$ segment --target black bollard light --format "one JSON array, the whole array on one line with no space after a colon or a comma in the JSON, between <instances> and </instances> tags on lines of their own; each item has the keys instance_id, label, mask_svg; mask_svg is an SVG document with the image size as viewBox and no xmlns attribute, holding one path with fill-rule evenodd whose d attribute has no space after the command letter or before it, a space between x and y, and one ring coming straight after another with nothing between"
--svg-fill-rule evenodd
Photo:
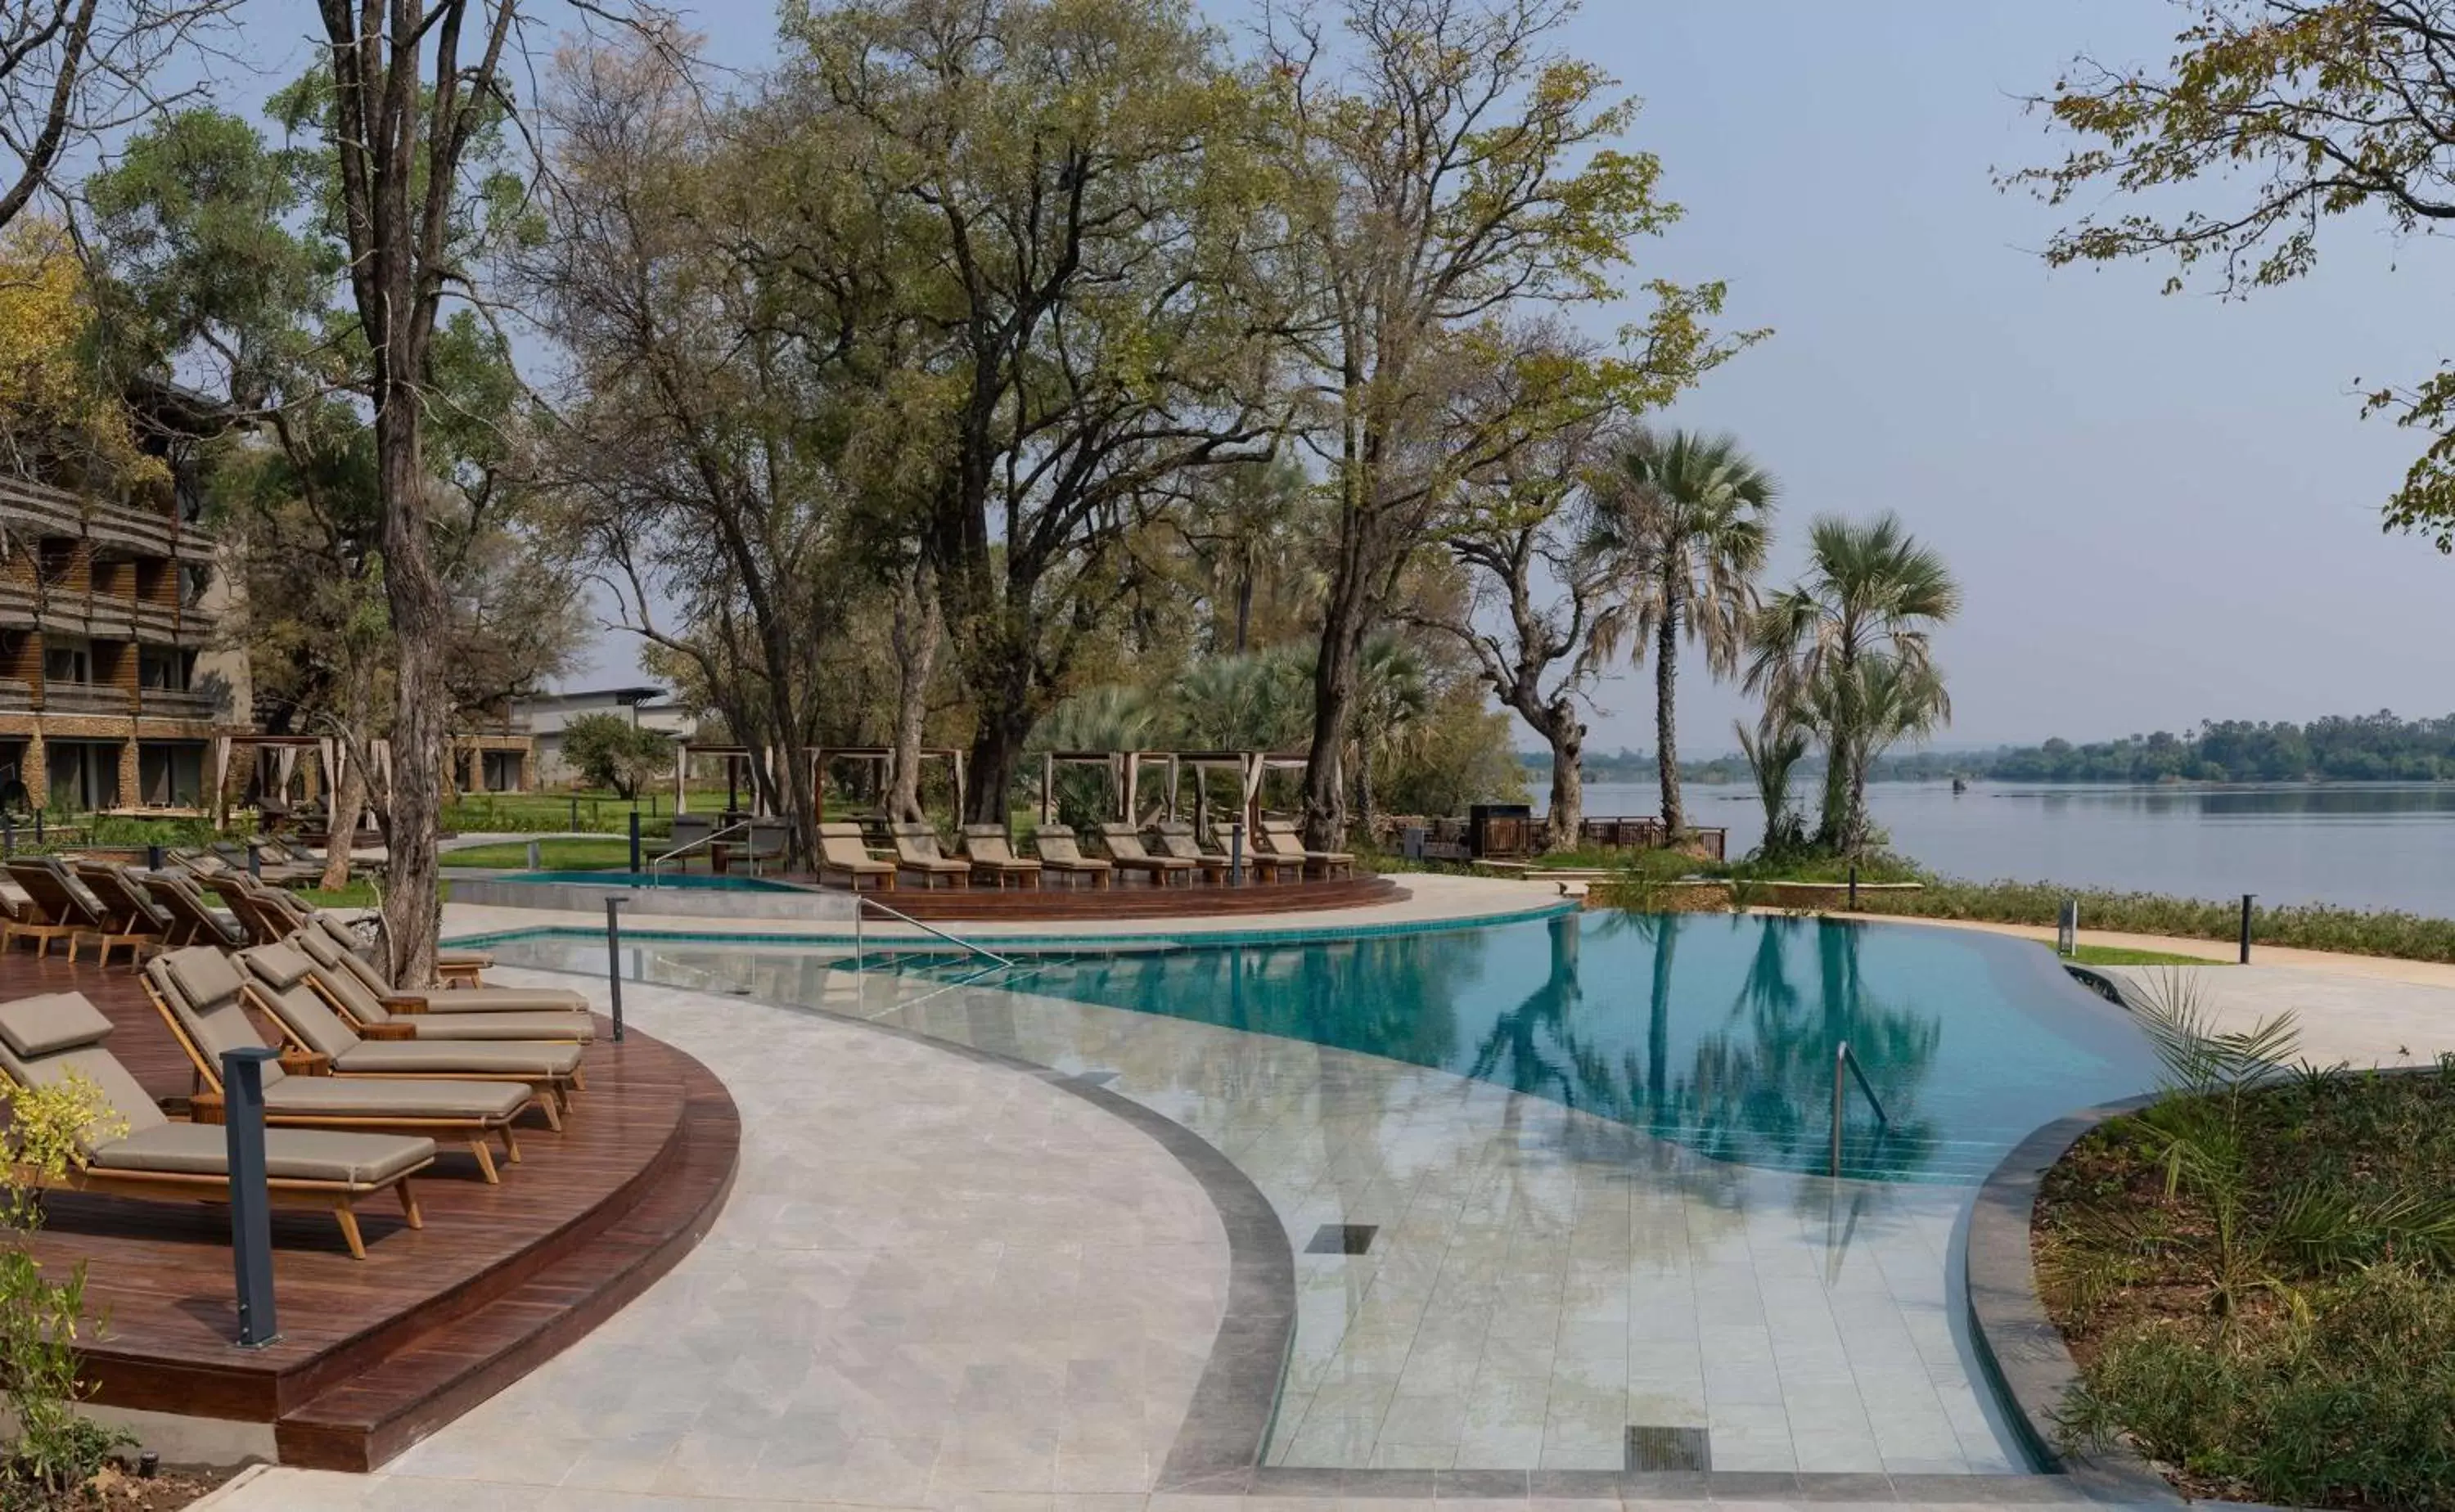
<instances>
[{"instance_id":1,"label":"black bollard light","mask_svg":"<svg viewBox=\"0 0 2455 1512\"><path fill-rule=\"evenodd\" d=\"M274 1292L265 1139L262 1066L278 1058L276 1051L259 1044L228 1049L221 1056L227 1166L240 1347L254 1349L274 1343L279 1337Z\"/></svg>"},{"instance_id":2,"label":"black bollard light","mask_svg":"<svg viewBox=\"0 0 2455 1512\"><path fill-rule=\"evenodd\" d=\"M636 875L641 870L641 847L640 816L636 808L629 813L629 870Z\"/></svg>"},{"instance_id":3,"label":"black bollard light","mask_svg":"<svg viewBox=\"0 0 2455 1512\"><path fill-rule=\"evenodd\" d=\"M569 799L568 831L578 833L577 803L577 796L573 796Z\"/></svg>"},{"instance_id":4,"label":"black bollard light","mask_svg":"<svg viewBox=\"0 0 2455 1512\"><path fill-rule=\"evenodd\" d=\"M38 847L45 843L45 829L44 811L37 807L33 812L35 841Z\"/></svg>"},{"instance_id":5,"label":"black bollard light","mask_svg":"<svg viewBox=\"0 0 2455 1512\"><path fill-rule=\"evenodd\" d=\"M624 1031L619 948L619 910L625 899L610 895L605 900L613 1040L619 1043L624 1038Z\"/></svg>"},{"instance_id":6,"label":"black bollard light","mask_svg":"<svg viewBox=\"0 0 2455 1512\"><path fill-rule=\"evenodd\" d=\"M1245 826L1241 819L1230 824L1231 858L1231 872L1232 885L1240 887L1245 883L1244 849Z\"/></svg>"},{"instance_id":7,"label":"black bollard light","mask_svg":"<svg viewBox=\"0 0 2455 1512\"><path fill-rule=\"evenodd\" d=\"M2239 951L2239 963L2249 964L2251 957L2251 950L2254 894L2244 894L2242 900Z\"/></svg>"},{"instance_id":8,"label":"black bollard light","mask_svg":"<svg viewBox=\"0 0 2455 1512\"><path fill-rule=\"evenodd\" d=\"M1858 905L1858 868L1855 861L1850 864L1848 872L1848 907L1855 912Z\"/></svg>"},{"instance_id":9,"label":"black bollard light","mask_svg":"<svg viewBox=\"0 0 2455 1512\"><path fill-rule=\"evenodd\" d=\"M148 869L158 872L164 868L164 847L158 843L149 843L147 847Z\"/></svg>"},{"instance_id":10,"label":"black bollard light","mask_svg":"<svg viewBox=\"0 0 2455 1512\"><path fill-rule=\"evenodd\" d=\"M252 843L248 847L248 871L251 878L261 880L261 855L256 846Z\"/></svg>"}]
</instances>

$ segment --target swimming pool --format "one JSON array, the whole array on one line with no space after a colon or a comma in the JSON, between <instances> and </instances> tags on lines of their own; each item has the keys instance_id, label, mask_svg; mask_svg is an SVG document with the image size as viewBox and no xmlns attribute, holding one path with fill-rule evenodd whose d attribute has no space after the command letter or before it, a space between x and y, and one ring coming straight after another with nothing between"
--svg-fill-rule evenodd
<instances>
[{"instance_id":1,"label":"swimming pool","mask_svg":"<svg viewBox=\"0 0 2455 1512\"><path fill-rule=\"evenodd\" d=\"M1889 1118L1880 1123L1855 1089L1846 1095L1842 1175L1875 1180L1975 1184L2024 1135L2066 1112L2150 1088L2156 1066L2145 1040L2124 1013L2080 987L2039 945L1970 932L1767 916L1588 913L1526 924L1283 947L1141 953L1030 963L1014 989L1353 1050L1451 1072L1594 1114L1722 1160L1792 1171L1828 1172L1836 1047L1846 1040ZM970 976L963 962L904 958L873 968Z\"/></svg>"},{"instance_id":2,"label":"swimming pool","mask_svg":"<svg viewBox=\"0 0 2455 1512\"><path fill-rule=\"evenodd\" d=\"M870 957L867 972L1011 990L1353 1051L1451 1073L1609 1119L1717 1160L1780 1171L1829 1175L1836 1047L1848 1043L1886 1117L1847 1089L1841 1175L1877 1181L1974 1185L2031 1130L2075 1109L2151 1089L2155 1058L2128 1015L2081 988L2036 943L1971 932L1771 916L1587 913L1498 926L1278 945L1020 954L1013 968L983 971L977 958L914 951ZM660 943L652 956L679 980L712 980L772 998L835 1006L825 983L850 966L836 953ZM542 941L505 958L555 965L561 952ZM581 953L570 963L592 970L599 958Z\"/></svg>"}]
</instances>

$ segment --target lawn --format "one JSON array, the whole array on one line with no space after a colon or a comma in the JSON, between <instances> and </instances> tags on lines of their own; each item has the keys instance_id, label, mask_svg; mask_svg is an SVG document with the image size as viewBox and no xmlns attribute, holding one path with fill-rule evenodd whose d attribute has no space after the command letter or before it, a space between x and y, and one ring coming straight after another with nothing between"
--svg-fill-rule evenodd
<instances>
[{"instance_id":1,"label":"lawn","mask_svg":"<svg viewBox=\"0 0 2455 1512\"><path fill-rule=\"evenodd\" d=\"M2228 964L2222 961L2174 953L2099 945L2080 944L2068 958L2077 964L2123 966L2155 965L2205 966Z\"/></svg>"},{"instance_id":2,"label":"lawn","mask_svg":"<svg viewBox=\"0 0 2455 1512\"><path fill-rule=\"evenodd\" d=\"M543 839L538 842L544 870L621 870L629 868L631 857L627 837L618 838ZM510 841L445 851L441 859L446 866L523 870L529 869L528 842ZM643 859L658 853L661 846L643 846Z\"/></svg>"},{"instance_id":3,"label":"lawn","mask_svg":"<svg viewBox=\"0 0 2455 1512\"><path fill-rule=\"evenodd\" d=\"M2077 1442L2128 1441L2189 1494L2294 1505L2410 1509L2455 1506L2455 1057L2418 1074L2276 1072L2291 1050L2243 1058L2228 1075L2183 1079L2195 1089L2102 1126L2081 1140L2045 1179L2034 1239L2044 1300L2081 1368L2082 1381L2061 1414L2062 1430Z\"/></svg>"}]
</instances>

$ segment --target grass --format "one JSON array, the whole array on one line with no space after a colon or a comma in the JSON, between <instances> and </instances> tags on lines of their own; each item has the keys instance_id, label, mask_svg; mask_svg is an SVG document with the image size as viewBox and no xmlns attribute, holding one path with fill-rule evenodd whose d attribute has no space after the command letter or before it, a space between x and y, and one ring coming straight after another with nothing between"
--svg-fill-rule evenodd
<instances>
[{"instance_id":1,"label":"grass","mask_svg":"<svg viewBox=\"0 0 2455 1512\"><path fill-rule=\"evenodd\" d=\"M339 889L302 889L297 895L317 907L374 907L380 901L375 885L370 880L358 879ZM448 900L450 883L442 883L444 898Z\"/></svg>"},{"instance_id":2,"label":"grass","mask_svg":"<svg viewBox=\"0 0 2455 1512\"><path fill-rule=\"evenodd\" d=\"M1861 895L1860 912L2053 927L2063 899L2077 897L2083 929L2227 941L2239 938L2240 905L2147 894L2078 889L2048 883L1932 881L1918 893ZM2253 943L2273 946L2455 963L2455 921L2393 911L2368 911L2308 905L2255 908L2252 928Z\"/></svg>"},{"instance_id":3,"label":"grass","mask_svg":"<svg viewBox=\"0 0 2455 1512\"><path fill-rule=\"evenodd\" d=\"M542 868L556 870L624 870L630 866L630 847L626 838L545 839L538 842ZM521 870L529 868L527 842L511 841L445 851L443 860L447 866ZM655 854L655 848L643 847L646 856Z\"/></svg>"},{"instance_id":4,"label":"grass","mask_svg":"<svg viewBox=\"0 0 2455 1512\"><path fill-rule=\"evenodd\" d=\"M2046 1178L2034 1231L2044 1300L2081 1366L2082 1382L2061 1413L2062 1430L2076 1441L2127 1441L2189 1493L2294 1505L2402 1509L2455 1506L2455 1057L2429 1072L2404 1075L2306 1071L2170 1097L2144 1114L2111 1120L2081 1140Z\"/></svg>"},{"instance_id":5,"label":"grass","mask_svg":"<svg viewBox=\"0 0 2455 1512\"><path fill-rule=\"evenodd\" d=\"M2067 959L2079 964L2124 966L2156 965L2208 966L2227 963L2203 958L2164 952L2099 945L2080 944Z\"/></svg>"}]
</instances>

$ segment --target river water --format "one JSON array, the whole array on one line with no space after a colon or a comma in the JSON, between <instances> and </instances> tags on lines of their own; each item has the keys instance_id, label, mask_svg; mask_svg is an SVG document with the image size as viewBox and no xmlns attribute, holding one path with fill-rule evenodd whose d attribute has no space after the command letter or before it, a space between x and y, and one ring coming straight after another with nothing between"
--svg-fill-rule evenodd
<instances>
[{"instance_id":1,"label":"river water","mask_svg":"<svg viewBox=\"0 0 2455 1512\"><path fill-rule=\"evenodd\" d=\"M1873 783L1869 803L1892 848L1944 876L1974 880L2017 879L2222 898L2257 892L2264 902L2397 909L2455 918L2455 784L2293 784L2227 786L2122 786L1975 782L1961 796L1940 783ZM1762 809L1752 788L1692 783L1685 788L1691 824L1727 827L1732 857L1760 842ZM1586 791L1587 814L1646 816L1659 811L1659 794L1652 784L1593 783ZM1544 785L1532 782L1539 807Z\"/></svg>"}]
</instances>

